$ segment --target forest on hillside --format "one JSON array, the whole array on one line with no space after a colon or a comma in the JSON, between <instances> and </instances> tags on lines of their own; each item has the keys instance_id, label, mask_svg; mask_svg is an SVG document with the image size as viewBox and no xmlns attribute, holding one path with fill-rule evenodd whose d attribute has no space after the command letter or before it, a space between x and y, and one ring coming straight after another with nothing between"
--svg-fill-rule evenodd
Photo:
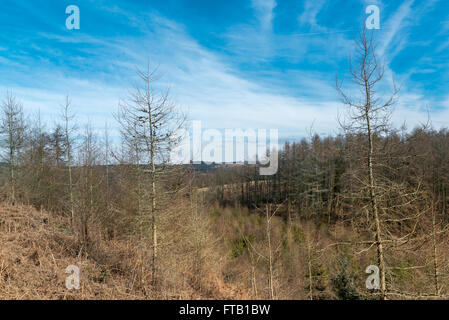
<instances>
[{"instance_id":1,"label":"forest on hillside","mask_svg":"<svg viewBox=\"0 0 449 320\"><path fill-rule=\"evenodd\" d=\"M171 164L168 155L179 140L175 133L185 125L188 116L171 100L169 92L155 90L152 82L157 80L150 66L138 72L140 83L129 96L121 101L114 116L120 129L121 142L112 144L108 127L101 133L90 124L80 125L70 97L66 98L51 127L43 123L38 116L29 114L13 92L6 93L1 102L0 129L3 164L1 168L1 196L7 205L13 207L29 205L56 224L58 230L74 239L69 255L75 265L87 261L100 267L102 276L88 281L98 281L112 286L114 277L123 277L120 290L141 299L211 298L291 299L443 299L448 297L449 251L449 129L433 129L431 118L422 119L422 125L415 128L393 128L390 118L400 92L393 83L389 92L377 88L384 80L384 68L375 53L375 42L365 29L357 41L348 77L351 81L336 80L336 91L346 109L335 126L340 128L340 134L325 137L312 133L309 137L286 143L279 149L277 174L266 176L259 175L260 164L221 165L201 166ZM366 281L375 268L378 272L378 283L369 288ZM108 248L115 247L124 249L112 259ZM1 286L8 287L8 278L3 278Z\"/></svg>"}]
</instances>

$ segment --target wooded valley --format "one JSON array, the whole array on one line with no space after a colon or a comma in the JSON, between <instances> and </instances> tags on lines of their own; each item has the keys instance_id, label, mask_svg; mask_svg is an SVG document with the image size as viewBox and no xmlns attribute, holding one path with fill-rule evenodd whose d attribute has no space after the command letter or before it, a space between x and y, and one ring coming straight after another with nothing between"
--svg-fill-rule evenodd
<instances>
[{"instance_id":1,"label":"wooded valley","mask_svg":"<svg viewBox=\"0 0 449 320\"><path fill-rule=\"evenodd\" d=\"M378 90L378 84L385 80L382 63L376 58L374 41L364 29L357 43L348 76L352 82L338 78L335 85L345 110L335 125L341 133L331 136L314 134L280 145L277 174L261 177L258 164L171 164L168 155L177 142L176 131L186 125L188 117L171 99L169 91L156 91L152 85L157 79L150 66L138 72L139 86L126 98L121 101L114 115L120 130L120 142L112 143L108 126L101 132L90 124L80 125L70 96L66 98L50 127L39 116L28 114L19 97L10 91L2 98L0 128L3 157L1 172L2 219L0 225L5 239L32 239L21 257L15 257L22 251L5 246L0 253L0 298L59 298L178 299L183 298L230 299L446 299L449 294L449 132L448 128L434 129L430 116L415 128L392 127L391 116L400 93L393 83L390 91ZM61 276L52 279L51 274L64 273L64 263L81 266L81 290L68 293ZM379 285L374 290L366 287L368 266L378 266ZM43 281L20 282L19 268L30 277L39 276Z\"/></svg>"}]
</instances>

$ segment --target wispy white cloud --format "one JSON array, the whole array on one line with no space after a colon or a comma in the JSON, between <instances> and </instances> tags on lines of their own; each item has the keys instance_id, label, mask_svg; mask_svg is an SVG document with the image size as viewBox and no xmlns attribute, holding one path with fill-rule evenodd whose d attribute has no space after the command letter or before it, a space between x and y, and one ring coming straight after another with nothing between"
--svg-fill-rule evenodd
<instances>
[{"instance_id":1,"label":"wispy white cloud","mask_svg":"<svg viewBox=\"0 0 449 320\"><path fill-rule=\"evenodd\" d=\"M378 52L380 56L384 57L387 51L393 43L397 46L394 51L394 55L390 55L390 60L396 54L400 52L405 45L405 41L406 35L400 31L407 26L407 19L411 19L411 7L415 0L408 0L401 5L396 11L386 22L382 24L382 29L386 30L382 38L382 41L378 49Z\"/></svg>"},{"instance_id":2,"label":"wispy white cloud","mask_svg":"<svg viewBox=\"0 0 449 320\"><path fill-rule=\"evenodd\" d=\"M260 24L261 28L266 31L272 29L273 11L276 6L276 1L274 0L251 0L252 7L255 9L257 17L258 17Z\"/></svg>"},{"instance_id":3,"label":"wispy white cloud","mask_svg":"<svg viewBox=\"0 0 449 320\"><path fill-rule=\"evenodd\" d=\"M312 29L310 30L324 32L328 29L318 24L317 20L317 16L324 6L326 2L325 0L306 0L304 3L304 9L303 13L299 16L298 21L303 25L307 25Z\"/></svg>"},{"instance_id":4,"label":"wispy white cloud","mask_svg":"<svg viewBox=\"0 0 449 320\"><path fill-rule=\"evenodd\" d=\"M227 47L226 49L240 56L245 56L250 57L256 61L266 61L268 57L272 57L275 53L275 44L273 30L274 10L277 4L276 0L251 0L251 5L258 23L248 23L235 25L231 27L225 35L227 42Z\"/></svg>"}]
</instances>

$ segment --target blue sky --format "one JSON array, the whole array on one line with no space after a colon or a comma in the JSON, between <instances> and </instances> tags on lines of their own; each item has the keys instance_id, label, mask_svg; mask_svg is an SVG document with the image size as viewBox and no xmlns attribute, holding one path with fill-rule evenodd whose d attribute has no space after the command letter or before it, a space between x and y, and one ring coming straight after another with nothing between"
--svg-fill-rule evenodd
<instances>
[{"instance_id":1,"label":"blue sky","mask_svg":"<svg viewBox=\"0 0 449 320\"><path fill-rule=\"evenodd\" d=\"M375 31L379 52L386 64L386 82L394 78L401 89L393 120L398 126L405 121L411 127L426 120L426 105L430 110L434 127L446 126L449 120L449 0L417 0L395 1L365 0L163 0L27 0L0 0L0 94L11 89L23 103L28 113L35 114L39 110L50 125L55 122L65 95L70 95L80 123L89 119L100 131L106 121L114 128L112 113L116 110L119 99L125 97L136 81L135 68L145 66L148 56L163 77L158 81L161 87L170 86L175 101L187 111L190 119L202 121L206 128L277 128L281 137L291 139L305 136L310 128L322 134L337 133L337 113L344 111L334 87L336 73L341 77L346 73L354 38L367 17L365 7L374 4L380 7L380 30ZM67 5L76 5L80 8L81 30L68 30L65 25Z\"/></svg>"}]
</instances>

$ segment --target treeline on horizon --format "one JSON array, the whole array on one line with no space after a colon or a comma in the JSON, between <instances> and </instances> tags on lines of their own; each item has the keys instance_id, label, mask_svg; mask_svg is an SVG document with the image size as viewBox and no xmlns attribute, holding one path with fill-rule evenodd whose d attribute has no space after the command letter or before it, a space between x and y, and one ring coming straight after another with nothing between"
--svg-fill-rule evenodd
<instances>
[{"instance_id":1,"label":"treeline on horizon","mask_svg":"<svg viewBox=\"0 0 449 320\"><path fill-rule=\"evenodd\" d=\"M267 203L285 203L295 214L305 218L317 218L323 221L333 221L354 204L355 198L349 195L355 192L357 183L354 177L356 168L354 163L364 166L358 160L363 159L363 150L359 146L366 144L366 135L339 135L335 137L325 137L314 135L310 138L305 138L298 142L286 142L279 151L279 169L273 176L259 176L259 165L218 166L213 166L213 172L208 174L208 166L204 165L198 170L206 172L196 180L197 187L214 187L223 205L233 205L237 200L240 204L250 207L258 206ZM436 130L428 125L424 125L409 131L391 132L388 136L376 137L383 150L382 160L386 163L379 168L379 173L386 178L414 185L420 182L420 187L428 192L435 200L436 209L448 218L448 202L447 193L449 185L449 131L446 127Z\"/></svg>"}]
</instances>

